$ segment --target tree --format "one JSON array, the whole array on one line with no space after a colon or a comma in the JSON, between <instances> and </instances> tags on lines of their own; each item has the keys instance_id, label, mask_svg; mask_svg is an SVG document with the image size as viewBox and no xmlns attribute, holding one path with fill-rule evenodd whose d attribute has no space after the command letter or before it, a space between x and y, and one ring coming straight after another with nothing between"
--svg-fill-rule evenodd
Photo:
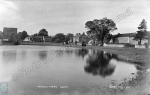
<instances>
[{"instance_id":1,"label":"tree","mask_svg":"<svg viewBox=\"0 0 150 95\"><path fill-rule=\"evenodd\" d=\"M48 36L48 31L45 29L41 29L38 34L38 36Z\"/></svg>"},{"instance_id":2,"label":"tree","mask_svg":"<svg viewBox=\"0 0 150 95\"><path fill-rule=\"evenodd\" d=\"M80 55L83 59L87 54L88 56L88 52L89 53L87 49L83 48L81 49L78 50L78 48L75 52L76 55L80 57Z\"/></svg>"},{"instance_id":3,"label":"tree","mask_svg":"<svg viewBox=\"0 0 150 95\"><path fill-rule=\"evenodd\" d=\"M52 42L57 42L58 43L66 41L65 40L65 35L63 33L59 33L57 34L52 38Z\"/></svg>"},{"instance_id":4,"label":"tree","mask_svg":"<svg viewBox=\"0 0 150 95\"><path fill-rule=\"evenodd\" d=\"M36 33L34 34L32 35L34 36L38 36L38 34Z\"/></svg>"},{"instance_id":5,"label":"tree","mask_svg":"<svg viewBox=\"0 0 150 95\"><path fill-rule=\"evenodd\" d=\"M3 39L3 34L0 30L0 39Z\"/></svg>"},{"instance_id":6,"label":"tree","mask_svg":"<svg viewBox=\"0 0 150 95\"><path fill-rule=\"evenodd\" d=\"M96 36L97 38L96 33L94 33L90 30L86 32L88 33L87 34L89 38L93 39L93 44L96 44Z\"/></svg>"},{"instance_id":7,"label":"tree","mask_svg":"<svg viewBox=\"0 0 150 95\"><path fill-rule=\"evenodd\" d=\"M25 31L23 31L21 37L22 41L23 40L27 37L28 37L28 33Z\"/></svg>"},{"instance_id":8,"label":"tree","mask_svg":"<svg viewBox=\"0 0 150 95\"><path fill-rule=\"evenodd\" d=\"M99 41L100 39L102 43L101 44L102 47L104 43L104 39L109 33L110 35L110 31L113 31L117 29L115 22L113 20L105 18L104 18L99 20L97 19L96 19L92 21L87 21L85 24L86 28L88 28L89 29L88 34L90 34L94 36L96 36L96 37Z\"/></svg>"},{"instance_id":9,"label":"tree","mask_svg":"<svg viewBox=\"0 0 150 95\"><path fill-rule=\"evenodd\" d=\"M74 35L70 33L68 33L65 38L66 43L67 42L70 41L73 37Z\"/></svg>"},{"instance_id":10,"label":"tree","mask_svg":"<svg viewBox=\"0 0 150 95\"><path fill-rule=\"evenodd\" d=\"M137 34L136 35L134 39L135 40L139 41L139 45L141 45L142 38L143 39L145 39L145 37L147 34L147 21L146 23L145 19L143 19L138 28Z\"/></svg>"},{"instance_id":11,"label":"tree","mask_svg":"<svg viewBox=\"0 0 150 95\"><path fill-rule=\"evenodd\" d=\"M27 32L26 31L22 31L23 32L19 32L17 35L18 39L23 40L27 37L29 36Z\"/></svg>"}]
</instances>

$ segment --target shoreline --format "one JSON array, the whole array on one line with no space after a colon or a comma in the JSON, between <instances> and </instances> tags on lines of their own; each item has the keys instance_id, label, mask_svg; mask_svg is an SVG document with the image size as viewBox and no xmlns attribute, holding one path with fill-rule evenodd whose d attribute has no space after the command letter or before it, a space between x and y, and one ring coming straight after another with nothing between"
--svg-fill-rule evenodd
<instances>
[{"instance_id":1,"label":"shoreline","mask_svg":"<svg viewBox=\"0 0 150 95\"><path fill-rule=\"evenodd\" d=\"M149 65L150 59L150 50L149 48L141 49L143 48L136 49L138 48L126 47L103 47L96 45L88 45L85 47L80 46L82 45L63 45L63 43L59 43L45 42L21 42L20 45L24 45L37 46L57 46L66 47L68 46L76 48L80 48L91 49L95 50L106 51L107 53L111 53L123 56L123 58L129 59L127 60L130 62L135 63L142 66L149 68L150 68L150 63ZM4 44L4 46L7 45L11 46L11 44ZM17 45L12 45L15 46Z\"/></svg>"},{"instance_id":2,"label":"shoreline","mask_svg":"<svg viewBox=\"0 0 150 95\"><path fill-rule=\"evenodd\" d=\"M45 42L30 42L32 43L28 42L21 42L20 45L24 45L39 46L61 46L65 47L68 46L78 48L92 49L95 50L106 51L106 52L115 54L125 56L129 58L131 60L137 62L143 62L147 64L150 62L150 49L148 48L143 49L141 48L137 49L139 48L125 47L103 47L96 45L88 45L85 47L80 46L82 45L70 45L72 46L68 45L63 45L63 43L59 43ZM5 43L4 46L6 45L7 47L7 45L11 46L15 46L7 43Z\"/></svg>"}]
</instances>

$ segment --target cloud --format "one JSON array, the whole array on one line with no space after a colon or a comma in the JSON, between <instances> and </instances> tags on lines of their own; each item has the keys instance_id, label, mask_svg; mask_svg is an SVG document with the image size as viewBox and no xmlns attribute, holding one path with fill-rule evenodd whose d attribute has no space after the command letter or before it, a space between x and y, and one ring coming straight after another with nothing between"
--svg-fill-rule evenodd
<instances>
[{"instance_id":1,"label":"cloud","mask_svg":"<svg viewBox=\"0 0 150 95\"><path fill-rule=\"evenodd\" d=\"M12 27L18 23L20 23L18 22L22 20L22 19L18 12L19 11L19 7L11 1L4 0L0 0L0 26L1 28L6 27Z\"/></svg>"},{"instance_id":2,"label":"cloud","mask_svg":"<svg viewBox=\"0 0 150 95\"><path fill-rule=\"evenodd\" d=\"M84 29L86 21L92 20L95 19L100 19L104 17L106 17L112 19L125 12L127 8L131 8L133 12L133 14L129 17L120 21L117 25L118 29L117 31L122 33L125 32L133 32L137 31L137 27L142 20L142 19L146 19L147 23L148 21L148 27L150 24L150 19L149 21L150 13L150 6L149 8L150 1L148 0L118 0L66 0L44 0L46 1L40 0L0 0L0 28L3 27L8 26L12 27L16 27L20 30L18 32L25 30L30 34L36 33L42 28L46 28L50 33L48 34L52 35L61 32L67 33L70 32L74 33L79 32L86 32L87 30L85 27Z\"/></svg>"}]
</instances>

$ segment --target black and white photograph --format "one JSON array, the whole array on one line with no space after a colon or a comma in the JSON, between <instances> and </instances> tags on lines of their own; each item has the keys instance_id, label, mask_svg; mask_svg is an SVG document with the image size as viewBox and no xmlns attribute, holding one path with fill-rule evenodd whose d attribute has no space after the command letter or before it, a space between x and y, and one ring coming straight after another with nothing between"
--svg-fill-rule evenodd
<instances>
[{"instance_id":1,"label":"black and white photograph","mask_svg":"<svg viewBox=\"0 0 150 95\"><path fill-rule=\"evenodd\" d=\"M150 95L150 0L0 0L0 95Z\"/></svg>"}]
</instances>

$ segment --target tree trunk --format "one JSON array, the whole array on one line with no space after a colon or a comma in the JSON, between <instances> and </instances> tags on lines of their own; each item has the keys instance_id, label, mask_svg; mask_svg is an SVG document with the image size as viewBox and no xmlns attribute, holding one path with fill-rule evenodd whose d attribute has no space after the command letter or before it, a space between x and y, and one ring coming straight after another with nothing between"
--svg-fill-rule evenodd
<instances>
[{"instance_id":1,"label":"tree trunk","mask_svg":"<svg viewBox=\"0 0 150 95\"><path fill-rule=\"evenodd\" d=\"M142 39L140 37L139 45L141 45L141 41Z\"/></svg>"},{"instance_id":2,"label":"tree trunk","mask_svg":"<svg viewBox=\"0 0 150 95\"><path fill-rule=\"evenodd\" d=\"M102 37L101 42L102 42L101 45L102 47L104 43L104 37Z\"/></svg>"},{"instance_id":3,"label":"tree trunk","mask_svg":"<svg viewBox=\"0 0 150 95\"><path fill-rule=\"evenodd\" d=\"M95 42L93 42L95 46L96 43L95 40L95 37L93 41Z\"/></svg>"}]
</instances>

